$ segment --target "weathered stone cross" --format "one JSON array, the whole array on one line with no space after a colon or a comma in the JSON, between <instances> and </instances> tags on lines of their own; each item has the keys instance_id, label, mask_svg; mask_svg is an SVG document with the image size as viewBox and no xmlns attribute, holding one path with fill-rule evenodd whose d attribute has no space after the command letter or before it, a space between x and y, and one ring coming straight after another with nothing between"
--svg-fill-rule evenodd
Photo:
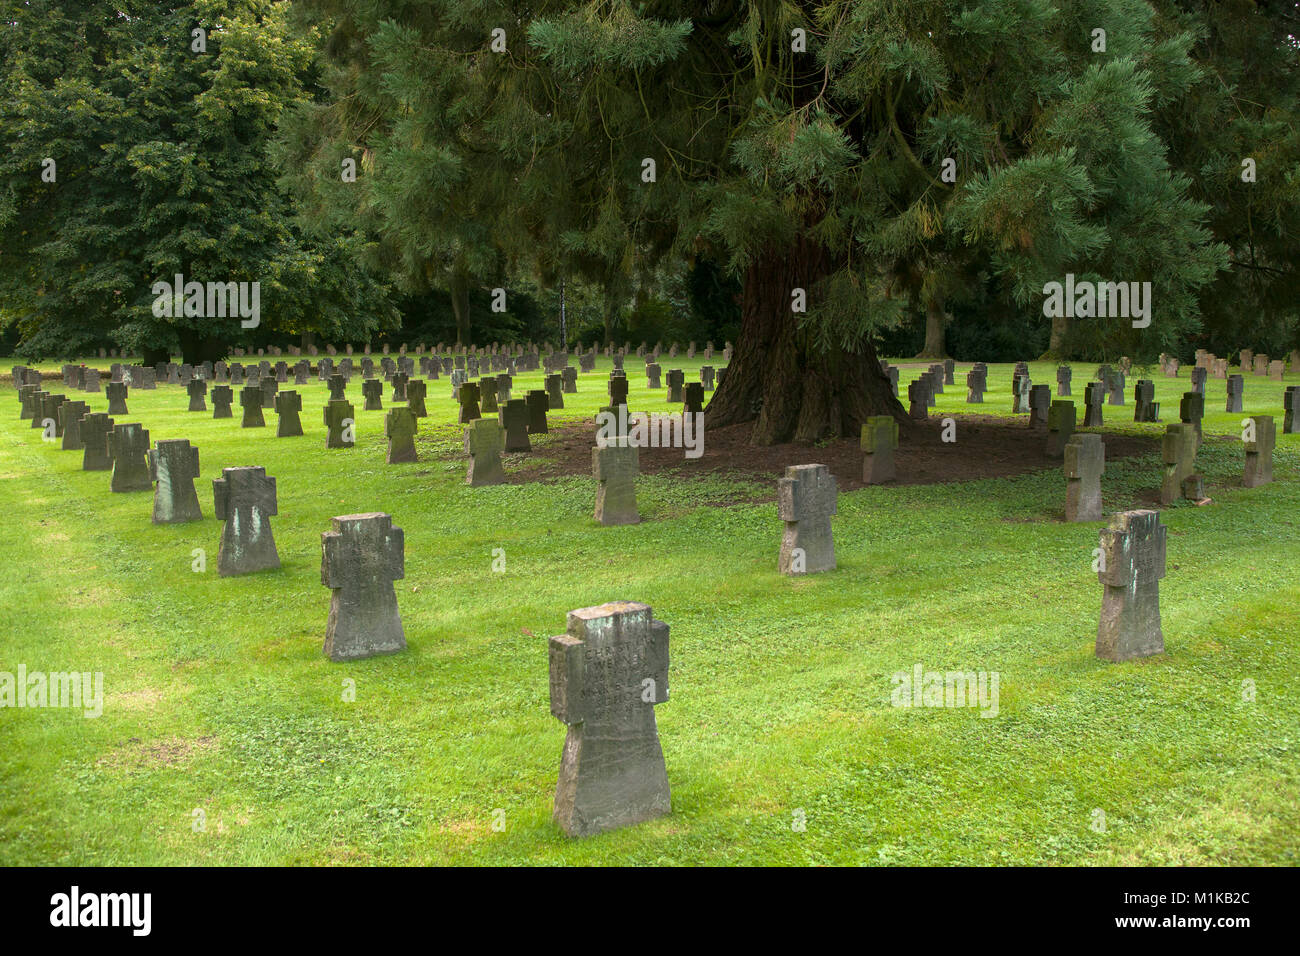
<instances>
[{"instance_id":1,"label":"weathered stone cross","mask_svg":"<svg viewBox=\"0 0 1300 956\"><path fill-rule=\"evenodd\" d=\"M585 836L634 824L671 812L670 790L653 707L668 700L669 626L654 619L652 609L644 604L622 601L571 611L567 618L567 633L549 639L551 713L568 726L552 814L557 824L570 836Z\"/></svg>"},{"instance_id":2,"label":"weathered stone cross","mask_svg":"<svg viewBox=\"0 0 1300 956\"><path fill-rule=\"evenodd\" d=\"M1113 518L1110 527L1100 531L1101 564L1097 574L1104 591L1095 655L1114 662L1164 652L1159 605L1159 580L1166 575L1166 528L1159 522L1159 511L1140 510L1120 513Z\"/></svg>"},{"instance_id":3,"label":"weathered stone cross","mask_svg":"<svg viewBox=\"0 0 1300 956\"><path fill-rule=\"evenodd\" d=\"M813 573L832 569L836 566L830 518L837 512L837 483L826 465L818 464L788 466L785 477L778 480L778 512L785 525L779 560L779 571L785 574Z\"/></svg>"},{"instance_id":4,"label":"weathered stone cross","mask_svg":"<svg viewBox=\"0 0 1300 956\"><path fill-rule=\"evenodd\" d=\"M324 653L333 661L345 661L398 652L407 647L392 582L404 578L404 535L402 529L393 526L391 516L385 513L362 513L332 518L333 531L322 533L322 584L332 590Z\"/></svg>"}]
</instances>

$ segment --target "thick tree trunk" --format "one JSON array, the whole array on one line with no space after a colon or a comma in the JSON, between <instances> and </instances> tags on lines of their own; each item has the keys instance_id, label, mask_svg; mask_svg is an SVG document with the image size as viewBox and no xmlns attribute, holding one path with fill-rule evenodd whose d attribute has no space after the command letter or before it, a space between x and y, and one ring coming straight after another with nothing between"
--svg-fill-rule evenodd
<instances>
[{"instance_id":1,"label":"thick tree trunk","mask_svg":"<svg viewBox=\"0 0 1300 956\"><path fill-rule=\"evenodd\" d=\"M461 268L454 268L451 275L450 284L450 291L457 330L457 346L470 346L469 283L468 275Z\"/></svg>"},{"instance_id":2,"label":"thick tree trunk","mask_svg":"<svg viewBox=\"0 0 1300 956\"><path fill-rule=\"evenodd\" d=\"M920 358L942 359L946 357L945 346L945 327L946 323L942 301L935 299L929 299L926 305L926 330L925 341L922 351L915 357Z\"/></svg>"},{"instance_id":3,"label":"thick tree trunk","mask_svg":"<svg viewBox=\"0 0 1300 956\"><path fill-rule=\"evenodd\" d=\"M178 329L177 333L180 343L182 364L198 365L205 361L218 361L224 359L228 351L226 344L220 339L188 329Z\"/></svg>"},{"instance_id":4,"label":"thick tree trunk","mask_svg":"<svg viewBox=\"0 0 1300 956\"><path fill-rule=\"evenodd\" d=\"M1040 360L1059 360L1063 358L1064 342L1070 328L1070 317L1062 315L1052 318L1050 338L1047 352L1040 356Z\"/></svg>"},{"instance_id":5,"label":"thick tree trunk","mask_svg":"<svg viewBox=\"0 0 1300 956\"><path fill-rule=\"evenodd\" d=\"M146 366L152 366L170 361L171 357L169 350L157 347L146 347L141 350L142 356L141 363Z\"/></svg>"},{"instance_id":6,"label":"thick tree trunk","mask_svg":"<svg viewBox=\"0 0 1300 956\"><path fill-rule=\"evenodd\" d=\"M799 287L811 292L817 281L831 270L823 249L802 240L792 248L768 252L748 269L744 282L741 331L725 376L706 409L706 423L714 428L754 421L752 444L767 445L789 442L815 442L830 437L856 437L869 415L892 415L906 431L913 425L893 393L870 342L854 353L837 348L829 353L813 352L798 328L799 316L791 312L791 291Z\"/></svg>"}]
</instances>

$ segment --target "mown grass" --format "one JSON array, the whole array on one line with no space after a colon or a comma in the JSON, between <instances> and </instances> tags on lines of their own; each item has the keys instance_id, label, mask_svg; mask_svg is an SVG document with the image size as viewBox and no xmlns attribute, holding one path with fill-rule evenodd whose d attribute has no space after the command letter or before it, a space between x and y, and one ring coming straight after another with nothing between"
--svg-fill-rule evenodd
<instances>
[{"instance_id":1,"label":"mown grass","mask_svg":"<svg viewBox=\"0 0 1300 956\"><path fill-rule=\"evenodd\" d=\"M153 438L188 438L200 448L202 523L152 526L149 494L110 494L107 474L80 472L80 455L45 444L19 415L12 390L0 407L0 507L9 523L0 540L0 671L103 671L105 711L97 720L64 710L0 709L0 864L658 864L1296 863L1300 829L1297 761L1300 442L1279 434L1273 485L1241 489L1240 417L1223 414L1223 382L1211 379L1201 463L1214 504L1165 508L1169 565L1162 589L1166 654L1115 666L1092 656L1101 591L1090 564L1100 525L1057 522L1064 491L1059 469L951 485L869 488L839 497L836 572L794 580L776 574L780 527L769 484L746 477L643 476L638 485L643 524L605 529L592 522L593 482L577 477L469 490L447 378L432 382L416 465L384 465L381 412L361 412L359 378L348 389L360 417L356 449L326 451L320 416L324 385L302 386L305 437L276 439L272 411L259 431L187 411L182 388L131 393L127 421L143 421ZM573 842L549 822L564 727L549 714L545 637L563 630L566 610L622 598L647 602L671 628L671 700L657 709L674 801L671 816L615 833ZM397 592L410 648L400 655L338 666L321 655L329 592L319 583L320 536L336 513L386 510L406 532L406 575ZM210 483L223 466L257 464L278 478L279 514L273 520L282 570L220 580ZM920 663L927 669L999 672L999 716L981 720L977 710L891 708L891 674ZM1108 465L1104 501L1112 512L1147 501L1160 482L1155 455ZM961 384L939 397L935 414L1010 414L1010 366L992 366L985 406L967 406ZM551 421L580 421L604 402L605 359ZM1281 415L1281 385L1248 376L1245 411ZM1187 374L1155 379L1165 421L1174 420ZM1130 404L1107 412L1107 429L1159 434L1164 425L1134 425ZM633 406L668 407L629 361ZM1092 368L1075 364L1076 404ZM207 550L207 572L191 571L195 547ZM693 376L703 360L663 360ZM1034 364L1034 380L1055 383L1051 366ZM541 373L518 376L516 388L539 387ZM505 549L505 572L493 572L494 549ZM530 467L526 456L511 456L506 470Z\"/></svg>"}]
</instances>

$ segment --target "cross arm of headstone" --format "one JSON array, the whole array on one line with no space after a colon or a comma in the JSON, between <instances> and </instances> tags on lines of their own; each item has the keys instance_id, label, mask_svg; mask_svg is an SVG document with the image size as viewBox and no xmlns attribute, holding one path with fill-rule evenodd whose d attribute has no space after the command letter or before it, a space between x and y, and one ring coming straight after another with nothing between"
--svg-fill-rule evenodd
<instances>
[{"instance_id":1,"label":"cross arm of headstone","mask_svg":"<svg viewBox=\"0 0 1300 956\"><path fill-rule=\"evenodd\" d=\"M215 517L219 520L227 520L227 516L229 496L229 481L223 477L213 480L214 506Z\"/></svg>"},{"instance_id":2,"label":"cross arm of headstone","mask_svg":"<svg viewBox=\"0 0 1300 956\"><path fill-rule=\"evenodd\" d=\"M568 725L577 724L583 722L583 685L585 674L585 642L566 634L549 637L549 675L551 711L556 718Z\"/></svg>"},{"instance_id":3,"label":"cross arm of headstone","mask_svg":"<svg viewBox=\"0 0 1300 956\"><path fill-rule=\"evenodd\" d=\"M1114 528L1105 528L1099 532L1102 562L1098 572L1098 577L1101 584L1116 587L1128 587L1135 581L1135 569L1131 544L1131 536L1127 531Z\"/></svg>"},{"instance_id":4,"label":"cross arm of headstone","mask_svg":"<svg viewBox=\"0 0 1300 956\"><path fill-rule=\"evenodd\" d=\"M321 534L322 553L321 572L322 585L331 589L338 589L343 587L343 537L340 531L328 531Z\"/></svg>"}]
</instances>

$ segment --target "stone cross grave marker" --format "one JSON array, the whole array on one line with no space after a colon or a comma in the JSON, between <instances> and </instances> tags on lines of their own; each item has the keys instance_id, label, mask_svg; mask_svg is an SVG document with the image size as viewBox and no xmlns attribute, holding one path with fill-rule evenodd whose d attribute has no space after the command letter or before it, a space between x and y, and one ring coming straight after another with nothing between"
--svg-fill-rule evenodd
<instances>
[{"instance_id":1,"label":"stone cross grave marker","mask_svg":"<svg viewBox=\"0 0 1300 956\"><path fill-rule=\"evenodd\" d=\"M382 410L383 382L377 379L367 379L362 382L363 411Z\"/></svg>"},{"instance_id":2,"label":"stone cross grave marker","mask_svg":"<svg viewBox=\"0 0 1300 956\"><path fill-rule=\"evenodd\" d=\"M1276 438L1274 416L1264 415L1251 416L1255 440L1245 443L1246 458L1243 485L1248 488L1257 487L1272 481L1272 459Z\"/></svg>"},{"instance_id":3,"label":"stone cross grave marker","mask_svg":"<svg viewBox=\"0 0 1300 956\"><path fill-rule=\"evenodd\" d=\"M1204 395L1196 392L1188 392L1183 395L1180 404L1180 419L1182 423L1191 425L1195 431L1198 443L1202 437L1201 422L1204 415Z\"/></svg>"},{"instance_id":4,"label":"stone cross grave marker","mask_svg":"<svg viewBox=\"0 0 1300 956\"><path fill-rule=\"evenodd\" d=\"M620 601L572 611L568 613L566 634L550 637L548 654L551 713L568 727L554 800L553 819L571 837L585 836L633 825L671 812L670 790L653 708L668 700L669 626L654 619L652 609L646 604Z\"/></svg>"},{"instance_id":5,"label":"stone cross grave marker","mask_svg":"<svg viewBox=\"0 0 1300 956\"><path fill-rule=\"evenodd\" d=\"M899 423L891 416L870 416L862 427L860 437L860 447L864 454L863 467L863 482L868 485L884 483L896 480L894 453L899 444Z\"/></svg>"},{"instance_id":6,"label":"stone cross grave marker","mask_svg":"<svg viewBox=\"0 0 1300 956\"><path fill-rule=\"evenodd\" d=\"M936 396L942 392L942 366L938 365L932 365L927 371L922 373L921 378L928 378L927 407L932 408L936 406Z\"/></svg>"},{"instance_id":7,"label":"stone cross grave marker","mask_svg":"<svg viewBox=\"0 0 1300 956\"><path fill-rule=\"evenodd\" d=\"M1283 434L1293 434L1300 430L1300 386L1289 386L1285 389L1283 401L1284 413Z\"/></svg>"},{"instance_id":8,"label":"stone cross grave marker","mask_svg":"<svg viewBox=\"0 0 1300 956\"><path fill-rule=\"evenodd\" d=\"M1135 403L1134 422L1159 422L1159 403L1154 401L1154 383L1150 380L1137 380L1135 387Z\"/></svg>"},{"instance_id":9,"label":"stone cross grave marker","mask_svg":"<svg viewBox=\"0 0 1300 956\"><path fill-rule=\"evenodd\" d=\"M406 402L407 398L407 386L409 383L409 374L399 371L393 374L390 381L393 389L391 400L394 402Z\"/></svg>"},{"instance_id":10,"label":"stone cross grave marker","mask_svg":"<svg viewBox=\"0 0 1300 956\"><path fill-rule=\"evenodd\" d=\"M64 394L56 394L45 392L42 396L38 414L38 425L43 429L52 426L54 437L61 437L61 421L59 409L68 400Z\"/></svg>"},{"instance_id":11,"label":"stone cross grave marker","mask_svg":"<svg viewBox=\"0 0 1300 956\"><path fill-rule=\"evenodd\" d=\"M153 488L147 458L150 440L148 430L138 423L115 424L108 436L108 453L113 462L110 490L114 492L149 491Z\"/></svg>"},{"instance_id":12,"label":"stone cross grave marker","mask_svg":"<svg viewBox=\"0 0 1300 956\"><path fill-rule=\"evenodd\" d=\"M683 401L682 392L684 381L684 372L680 369L670 369L667 374L667 385L668 389L667 400L670 403L680 403Z\"/></svg>"},{"instance_id":13,"label":"stone cross grave marker","mask_svg":"<svg viewBox=\"0 0 1300 956\"><path fill-rule=\"evenodd\" d=\"M554 409L559 409L563 408L562 377L557 373L545 375L544 382L549 408Z\"/></svg>"},{"instance_id":14,"label":"stone cross grave marker","mask_svg":"<svg viewBox=\"0 0 1300 956\"><path fill-rule=\"evenodd\" d=\"M480 378L478 383L480 399L480 414L484 416L499 412L499 403L497 397L497 389L495 377L490 375Z\"/></svg>"},{"instance_id":15,"label":"stone cross grave marker","mask_svg":"<svg viewBox=\"0 0 1300 956\"><path fill-rule=\"evenodd\" d=\"M187 391L189 398L188 411L207 411L205 399L208 387L206 381L199 379L193 379L187 387Z\"/></svg>"},{"instance_id":16,"label":"stone cross grave marker","mask_svg":"<svg viewBox=\"0 0 1300 956\"><path fill-rule=\"evenodd\" d=\"M88 409L87 403L78 401L69 401L62 404L59 409L59 415L62 428L61 450L83 450L85 446L81 436L81 422Z\"/></svg>"},{"instance_id":17,"label":"stone cross grave marker","mask_svg":"<svg viewBox=\"0 0 1300 956\"><path fill-rule=\"evenodd\" d=\"M1077 413L1075 405L1072 401L1058 399L1052 401L1048 411L1048 438L1046 449L1048 455L1055 458L1061 458L1075 431L1077 420Z\"/></svg>"},{"instance_id":18,"label":"stone cross grave marker","mask_svg":"<svg viewBox=\"0 0 1300 956\"><path fill-rule=\"evenodd\" d=\"M1101 427L1103 423L1103 403L1105 395L1105 385L1099 382L1088 382L1085 387L1085 414L1083 427Z\"/></svg>"},{"instance_id":19,"label":"stone cross grave marker","mask_svg":"<svg viewBox=\"0 0 1300 956\"><path fill-rule=\"evenodd\" d=\"M152 520L156 524L181 523L200 520L202 515L194 482L200 474L198 449L183 439L159 440L148 453L149 475L155 483Z\"/></svg>"},{"instance_id":20,"label":"stone cross grave marker","mask_svg":"<svg viewBox=\"0 0 1300 956\"><path fill-rule=\"evenodd\" d=\"M943 381L945 385L955 385L955 361L950 358L943 361L944 378Z\"/></svg>"},{"instance_id":21,"label":"stone cross grave marker","mask_svg":"<svg viewBox=\"0 0 1300 956\"><path fill-rule=\"evenodd\" d=\"M108 400L108 414L113 415L124 415L129 414L126 402L128 390L128 386L122 382L109 382L105 387L105 393Z\"/></svg>"},{"instance_id":22,"label":"stone cross grave marker","mask_svg":"<svg viewBox=\"0 0 1300 956\"><path fill-rule=\"evenodd\" d=\"M345 400L331 400L323 408L323 423L327 428L326 448L352 448L355 443L355 413L354 406Z\"/></svg>"},{"instance_id":23,"label":"stone cross grave marker","mask_svg":"<svg viewBox=\"0 0 1300 956\"><path fill-rule=\"evenodd\" d=\"M1030 426L1036 429L1043 430L1048 429L1049 421L1049 410L1052 403L1051 390L1048 385L1031 385L1029 400L1030 414Z\"/></svg>"},{"instance_id":24,"label":"stone cross grave marker","mask_svg":"<svg viewBox=\"0 0 1300 956\"><path fill-rule=\"evenodd\" d=\"M1189 424L1181 423L1168 425L1162 440L1162 458L1164 465L1164 473L1160 495L1161 504L1170 504L1179 498L1183 491L1183 482L1194 472L1197 443L1195 429Z\"/></svg>"},{"instance_id":25,"label":"stone cross grave marker","mask_svg":"<svg viewBox=\"0 0 1300 956\"><path fill-rule=\"evenodd\" d=\"M278 416L277 429L277 437L293 437L303 435L300 413L302 407L300 394L295 389L278 392L275 398L275 410Z\"/></svg>"},{"instance_id":26,"label":"stone cross grave marker","mask_svg":"<svg viewBox=\"0 0 1300 956\"><path fill-rule=\"evenodd\" d=\"M390 464L416 462L418 458L414 440L418 427L418 421L408 406L396 406L388 411L385 420L385 433L387 440L386 462Z\"/></svg>"},{"instance_id":27,"label":"stone cross grave marker","mask_svg":"<svg viewBox=\"0 0 1300 956\"><path fill-rule=\"evenodd\" d=\"M639 449L624 438L597 444L592 450L592 466L597 485L594 519L602 525L623 525L639 523L640 519L636 499L635 483L639 470Z\"/></svg>"},{"instance_id":28,"label":"stone cross grave marker","mask_svg":"<svg viewBox=\"0 0 1300 956\"><path fill-rule=\"evenodd\" d=\"M113 467L113 459L108 450L108 436L113 430L113 419L100 411L91 411L82 419L81 428L82 445L86 447L82 458L82 471L107 471Z\"/></svg>"},{"instance_id":29,"label":"stone cross grave marker","mask_svg":"<svg viewBox=\"0 0 1300 956\"><path fill-rule=\"evenodd\" d=\"M458 423L466 424L481 417L481 412L479 407L480 393L478 383L465 380L459 386L456 392L456 397L459 404Z\"/></svg>"},{"instance_id":30,"label":"stone cross grave marker","mask_svg":"<svg viewBox=\"0 0 1300 956\"><path fill-rule=\"evenodd\" d=\"M241 427L245 428L256 427L264 427L265 423L263 412L263 396L260 387L250 385L241 389L240 402L243 413Z\"/></svg>"},{"instance_id":31,"label":"stone cross grave marker","mask_svg":"<svg viewBox=\"0 0 1300 956\"><path fill-rule=\"evenodd\" d=\"M494 418L479 418L470 423L464 434L464 449L470 457L465 482L472 487L502 484L506 480L501 461L501 454L505 436L501 424Z\"/></svg>"},{"instance_id":32,"label":"stone cross grave marker","mask_svg":"<svg viewBox=\"0 0 1300 956\"><path fill-rule=\"evenodd\" d=\"M982 404L984 400L984 394L987 389L987 365L983 363L975 363L967 374L966 381L968 391L967 403L974 404Z\"/></svg>"},{"instance_id":33,"label":"stone cross grave marker","mask_svg":"<svg viewBox=\"0 0 1300 956\"><path fill-rule=\"evenodd\" d=\"M607 383L607 390L610 400L610 405L614 407L627 404L629 387L627 377L619 375L611 375Z\"/></svg>"},{"instance_id":34,"label":"stone cross grave marker","mask_svg":"<svg viewBox=\"0 0 1300 956\"><path fill-rule=\"evenodd\" d=\"M1108 393L1108 404L1115 406L1123 406L1125 402L1124 390L1125 386L1125 375L1123 371L1118 369L1111 369L1104 382Z\"/></svg>"},{"instance_id":35,"label":"stone cross grave marker","mask_svg":"<svg viewBox=\"0 0 1300 956\"><path fill-rule=\"evenodd\" d=\"M931 383L928 375L924 375L909 383L908 387L909 409L909 416L914 419L925 420L928 416L928 408L931 398L930 393Z\"/></svg>"},{"instance_id":36,"label":"stone cross grave marker","mask_svg":"<svg viewBox=\"0 0 1300 956\"><path fill-rule=\"evenodd\" d=\"M210 392L213 404L213 419L233 418L232 410L233 390L229 385L215 385Z\"/></svg>"},{"instance_id":37,"label":"stone cross grave marker","mask_svg":"<svg viewBox=\"0 0 1300 956\"><path fill-rule=\"evenodd\" d=\"M1067 365L1062 365L1057 367L1057 397L1067 397L1071 395L1072 368Z\"/></svg>"},{"instance_id":38,"label":"stone cross grave marker","mask_svg":"<svg viewBox=\"0 0 1300 956\"><path fill-rule=\"evenodd\" d=\"M1225 411L1229 413L1241 413L1243 409L1244 387L1244 377L1238 373L1227 377L1226 382L1226 396Z\"/></svg>"},{"instance_id":39,"label":"stone cross grave marker","mask_svg":"<svg viewBox=\"0 0 1300 956\"><path fill-rule=\"evenodd\" d=\"M499 416L505 435L504 442L506 452L531 452L531 443L528 436L529 408L525 399L509 399L501 405Z\"/></svg>"},{"instance_id":40,"label":"stone cross grave marker","mask_svg":"<svg viewBox=\"0 0 1300 956\"><path fill-rule=\"evenodd\" d=\"M1192 369L1190 374L1192 386L1194 391L1204 396L1208 377L1208 369L1203 366Z\"/></svg>"},{"instance_id":41,"label":"stone cross grave marker","mask_svg":"<svg viewBox=\"0 0 1300 956\"><path fill-rule=\"evenodd\" d=\"M427 395L427 382L418 379L408 381L406 388L407 403L411 412L416 418L427 417L428 414L425 403Z\"/></svg>"},{"instance_id":42,"label":"stone cross grave marker","mask_svg":"<svg viewBox=\"0 0 1300 956\"><path fill-rule=\"evenodd\" d=\"M33 387L33 391L27 392L25 404L22 413L23 418L30 420L31 429L39 429L43 427L41 409L45 398L49 393L38 387Z\"/></svg>"},{"instance_id":43,"label":"stone cross grave marker","mask_svg":"<svg viewBox=\"0 0 1300 956\"><path fill-rule=\"evenodd\" d=\"M570 394L577 394L577 378L578 370L570 366L566 365L560 369L562 384L562 392Z\"/></svg>"},{"instance_id":44,"label":"stone cross grave marker","mask_svg":"<svg viewBox=\"0 0 1300 956\"><path fill-rule=\"evenodd\" d=\"M1162 653L1164 649L1159 606L1159 582L1166 572L1166 528L1159 522L1159 511L1138 510L1116 514L1108 527L1100 532L1101 561L1098 576L1104 590L1095 652L1097 657L1116 662Z\"/></svg>"},{"instance_id":45,"label":"stone cross grave marker","mask_svg":"<svg viewBox=\"0 0 1300 956\"><path fill-rule=\"evenodd\" d=\"M785 477L778 480L778 513L785 525L779 557L779 571L784 574L815 573L832 569L836 567L832 534L831 517L837 512L837 483L827 466L820 464L787 466Z\"/></svg>"},{"instance_id":46,"label":"stone cross grave marker","mask_svg":"<svg viewBox=\"0 0 1300 956\"><path fill-rule=\"evenodd\" d=\"M218 568L220 576L230 576L276 568L280 565L269 519L277 513L276 479L266 475L263 467L229 467L223 469L221 478L213 480L215 516L224 523L218 558Z\"/></svg>"},{"instance_id":47,"label":"stone cross grave marker","mask_svg":"<svg viewBox=\"0 0 1300 956\"><path fill-rule=\"evenodd\" d=\"M1028 373L1015 373L1013 377L1012 387L1013 403L1013 413L1030 413L1029 399L1032 383Z\"/></svg>"},{"instance_id":48,"label":"stone cross grave marker","mask_svg":"<svg viewBox=\"0 0 1300 956\"><path fill-rule=\"evenodd\" d=\"M529 390L526 394L526 401L529 414L528 429L529 434L543 434L548 433L548 428L546 414L549 408L547 394L544 390Z\"/></svg>"},{"instance_id":49,"label":"stone cross grave marker","mask_svg":"<svg viewBox=\"0 0 1300 956\"><path fill-rule=\"evenodd\" d=\"M346 391L347 381L345 377L338 373L331 373L326 380L329 391L329 401L339 401L346 400Z\"/></svg>"},{"instance_id":50,"label":"stone cross grave marker","mask_svg":"<svg viewBox=\"0 0 1300 956\"><path fill-rule=\"evenodd\" d=\"M18 387L18 392L20 404L20 411L19 420L31 420L37 415L36 402L36 397L42 390L40 385L26 384Z\"/></svg>"},{"instance_id":51,"label":"stone cross grave marker","mask_svg":"<svg viewBox=\"0 0 1300 956\"><path fill-rule=\"evenodd\" d=\"M1100 435L1075 433L1066 444L1064 469L1067 480L1066 511L1065 521L1069 522L1092 521L1100 520L1102 516L1101 478L1105 465L1105 447Z\"/></svg>"},{"instance_id":52,"label":"stone cross grave marker","mask_svg":"<svg viewBox=\"0 0 1300 956\"><path fill-rule=\"evenodd\" d=\"M274 400L279 388L279 384L273 376L268 375L263 377L260 381L259 386L262 393L263 405L264 409L274 409Z\"/></svg>"},{"instance_id":53,"label":"stone cross grave marker","mask_svg":"<svg viewBox=\"0 0 1300 956\"><path fill-rule=\"evenodd\" d=\"M702 383L698 382L685 383L683 390L683 414L690 415L703 414L704 389Z\"/></svg>"},{"instance_id":54,"label":"stone cross grave marker","mask_svg":"<svg viewBox=\"0 0 1300 956\"><path fill-rule=\"evenodd\" d=\"M365 513L333 517L332 530L321 534L322 552L321 583L332 591L323 651L332 661L340 662L399 652L407 648L393 582L404 578L404 535L402 529L393 526L391 516L385 513Z\"/></svg>"}]
</instances>

